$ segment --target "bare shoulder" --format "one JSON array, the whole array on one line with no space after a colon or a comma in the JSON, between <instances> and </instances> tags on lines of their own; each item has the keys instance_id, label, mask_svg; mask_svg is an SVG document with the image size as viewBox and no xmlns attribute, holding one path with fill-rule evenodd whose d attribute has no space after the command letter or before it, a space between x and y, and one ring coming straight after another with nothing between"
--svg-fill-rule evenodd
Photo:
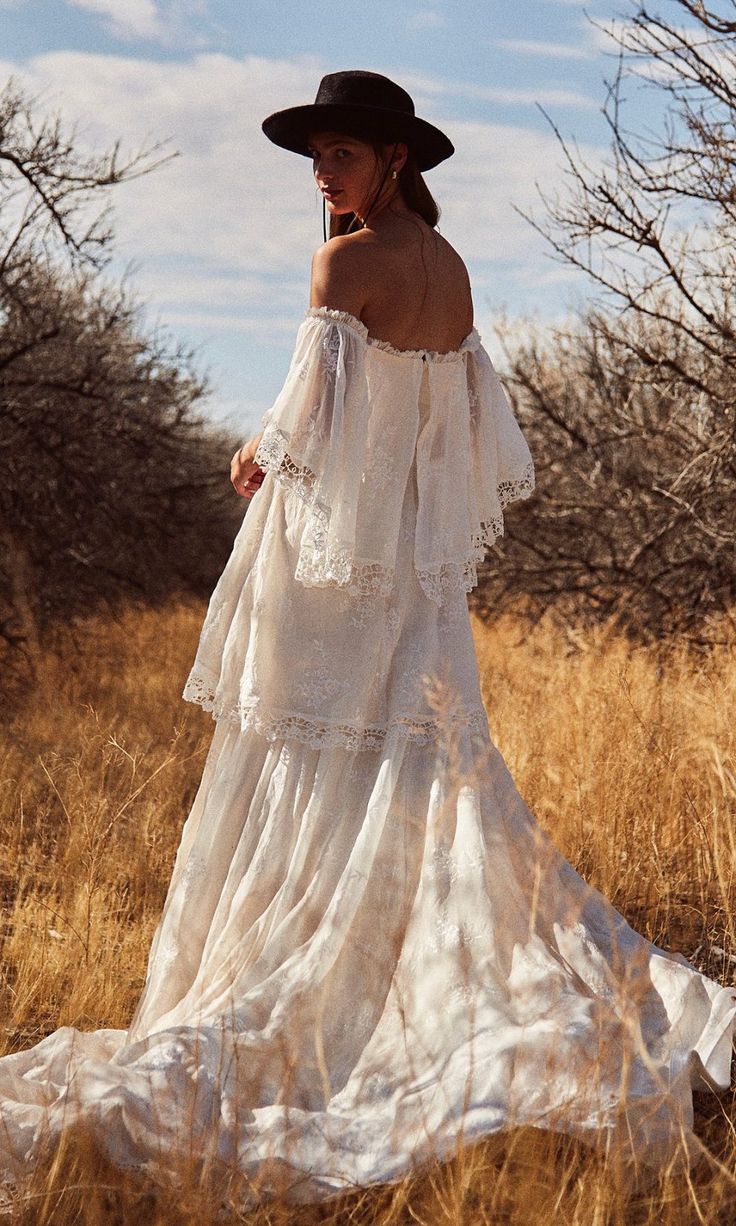
<instances>
[{"instance_id":1,"label":"bare shoulder","mask_svg":"<svg viewBox=\"0 0 736 1226\"><path fill-rule=\"evenodd\" d=\"M449 267L453 268L457 276L458 281L470 289L470 279L466 264L463 259L457 251L447 239L436 231L435 232L436 238Z\"/></svg>"},{"instance_id":2,"label":"bare shoulder","mask_svg":"<svg viewBox=\"0 0 736 1226\"><path fill-rule=\"evenodd\" d=\"M443 279L447 289L448 297L451 297L453 313L458 320L463 320L466 334L470 331L474 324L474 310L470 277L465 261L449 241L437 232L435 232L445 269Z\"/></svg>"},{"instance_id":3,"label":"bare shoulder","mask_svg":"<svg viewBox=\"0 0 736 1226\"><path fill-rule=\"evenodd\" d=\"M365 287L364 276L366 265L366 243L360 240L360 231L350 235L340 235L332 237L315 250L311 264L310 307L324 306L348 312L359 318L365 302Z\"/></svg>"}]
</instances>

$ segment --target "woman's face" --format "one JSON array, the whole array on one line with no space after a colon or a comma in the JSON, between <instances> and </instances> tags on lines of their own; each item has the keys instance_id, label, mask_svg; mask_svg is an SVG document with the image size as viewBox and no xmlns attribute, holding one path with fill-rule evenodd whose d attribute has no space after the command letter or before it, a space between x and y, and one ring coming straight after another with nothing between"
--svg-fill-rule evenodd
<instances>
[{"instance_id":1,"label":"woman's face","mask_svg":"<svg viewBox=\"0 0 736 1226\"><path fill-rule=\"evenodd\" d=\"M363 209L368 207L380 183L384 168L376 159L372 145L356 138L332 131L310 133L309 144L313 159L313 169L315 180L326 201L330 213L337 214L353 213L363 216ZM395 163L398 170L406 157L406 145L401 143L397 146ZM391 193L393 184L390 173L382 190ZM387 158L393 149L393 145L387 145L386 152Z\"/></svg>"}]
</instances>

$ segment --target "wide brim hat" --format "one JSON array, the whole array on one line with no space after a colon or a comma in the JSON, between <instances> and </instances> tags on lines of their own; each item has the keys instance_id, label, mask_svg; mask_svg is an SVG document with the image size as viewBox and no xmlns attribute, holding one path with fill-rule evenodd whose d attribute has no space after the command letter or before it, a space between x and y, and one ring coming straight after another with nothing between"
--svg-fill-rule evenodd
<instances>
[{"instance_id":1,"label":"wide brim hat","mask_svg":"<svg viewBox=\"0 0 736 1226\"><path fill-rule=\"evenodd\" d=\"M314 103L288 108L271 114L262 123L262 131L274 143L293 152L309 157L308 138L310 132L332 130L365 139L375 139L387 142L403 141L410 147L421 172L430 169L454 153L454 145L441 130L415 114L414 101L405 90L385 76L364 70L348 70L325 75L321 80Z\"/></svg>"}]
</instances>

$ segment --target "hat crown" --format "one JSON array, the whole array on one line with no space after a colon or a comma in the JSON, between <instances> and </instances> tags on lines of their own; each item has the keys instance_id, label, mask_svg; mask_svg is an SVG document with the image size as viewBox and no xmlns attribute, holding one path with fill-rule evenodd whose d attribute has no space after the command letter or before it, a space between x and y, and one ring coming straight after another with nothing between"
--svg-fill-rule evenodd
<instances>
[{"instance_id":1,"label":"hat crown","mask_svg":"<svg viewBox=\"0 0 736 1226\"><path fill-rule=\"evenodd\" d=\"M314 157L309 138L314 131L338 131L366 141L406 142L420 171L430 169L454 152L454 147L444 132L416 114L413 100L407 91L386 76L366 70L355 69L326 74L320 82L314 103L289 107L273 113L262 120L262 129L268 138L282 147L307 157Z\"/></svg>"},{"instance_id":2,"label":"hat crown","mask_svg":"<svg viewBox=\"0 0 736 1226\"><path fill-rule=\"evenodd\" d=\"M405 90L385 76L365 70L345 70L326 75L322 78L315 99L315 105L341 105L377 107L400 111L413 116L415 112L413 100Z\"/></svg>"}]
</instances>

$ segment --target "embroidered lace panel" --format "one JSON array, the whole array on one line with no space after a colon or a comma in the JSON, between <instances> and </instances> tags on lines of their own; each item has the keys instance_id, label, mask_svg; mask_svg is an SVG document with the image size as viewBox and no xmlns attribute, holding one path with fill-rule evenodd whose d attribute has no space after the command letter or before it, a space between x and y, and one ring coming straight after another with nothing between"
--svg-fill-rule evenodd
<instances>
[{"instance_id":1,"label":"embroidered lace panel","mask_svg":"<svg viewBox=\"0 0 736 1226\"><path fill-rule=\"evenodd\" d=\"M308 467L295 464L287 452L288 438L277 426L269 425L265 429L254 459L256 463L274 473L275 477L310 507L309 542L302 545L294 577L303 583L320 585L335 584L357 595L389 595L393 588L393 572L379 562L371 560L353 560L347 552L331 548L327 540L329 510L319 499L316 492L316 476Z\"/></svg>"},{"instance_id":2,"label":"embroidered lace panel","mask_svg":"<svg viewBox=\"0 0 736 1226\"><path fill-rule=\"evenodd\" d=\"M442 604L447 597L460 592L471 592L478 584L477 563L484 559L486 551L504 531L504 517L500 514L489 522L483 522L472 536L472 551L469 557L462 560L446 561L436 570L416 570L417 578L426 595L437 603ZM534 488L534 469L531 463L518 480L502 482L498 487L499 501L502 509L509 502L529 496Z\"/></svg>"},{"instance_id":3,"label":"embroidered lace panel","mask_svg":"<svg viewBox=\"0 0 736 1226\"><path fill-rule=\"evenodd\" d=\"M353 723L329 721L299 713L266 710L257 702L224 702L216 696L216 684L203 673L192 672L187 680L182 696L186 700L201 706L217 721L224 720L239 724L243 730L253 728L268 740L295 740L315 748L345 747L352 751L381 750L388 732L394 731L401 737L418 744L428 744L449 731L462 728L478 734L488 730L486 710L455 710L438 717L400 714L393 717L384 725L360 725Z\"/></svg>"},{"instance_id":4,"label":"embroidered lace panel","mask_svg":"<svg viewBox=\"0 0 736 1226\"><path fill-rule=\"evenodd\" d=\"M394 571L376 561L351 559L347 552L331 549L327 542L329 511L319 500L315 491L316 477L312 471L293 462L287 452L288 438L277 426L267 425L255 456L255 462L270 471L311 508L310 545L302 547L295 573L297 579L308 584L334 584L358 595L388 596L394 588ZM477 563L483 560L486 550L504 531L504 517L500 514L491 521L480 523L471 536L471 551L466 557L443 561L437 569L416 569L417 579L427 597L439 605L447 598L460 592L471 592L478 583ZM535 480L533 463L530 463L517 480L498 483L499 504L502 509L511 501L527 497L533 492Z\"/></svg>"}]
</instances>

